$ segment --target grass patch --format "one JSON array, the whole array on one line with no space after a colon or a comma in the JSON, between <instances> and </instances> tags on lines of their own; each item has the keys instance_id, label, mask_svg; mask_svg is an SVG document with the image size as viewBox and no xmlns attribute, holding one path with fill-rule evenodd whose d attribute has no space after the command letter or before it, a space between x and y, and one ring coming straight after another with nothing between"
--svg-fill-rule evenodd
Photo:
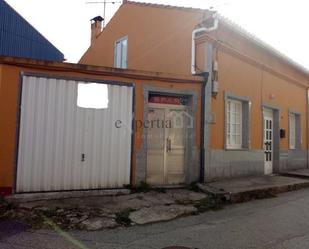
<instances>
[{"instance_id":1,"label":"grass patch","mask_svg":"<svg viewBox=\"0 0 309 249\"><path fill-rule=\"evenodd\" d=\"M145 182L140 182L139 184L135 186L132 190L134 191L132 192L139 193L146 193L151 191L152 189L150 185Z\"/></svg>"},{"instance_id":2,"label":"grass patch","mask_svg":"<svg viewBox=\"0 0 309 249\"><path fill-rule=\"evenodd\" d=\"M13 203L5 201L5 199L1 197L0 198L0 219L4 219L9 218L9 217L12 213L13 210L17 208L17 205Z\"/></svg>"},{"instance_id":3,"label":"grass patch","mask_svg":"<svg viewBox=\"0 0 309 249\"><path fill-rule=\"evenodd\" d=\"M194 205L196 202L188 198L183 198L185 199L176 199L175 203L179 205Z\"/></svg>"},{"instance_id":4,"label":"grass patch","mask_svg":"<svg viewBox=\"0 0 309 249\"><path fill-rule=\"evenodd\" d=\"M2 210L6 209L4 210L8 209L8 205L9 205L1 196L0 199L0 210L4 209Z\"/></svg>"},{"instance_id":5,"label":"grass patch","mask_svg":"<svg viewBox=\"0 0 309 249\"><path fill-rule=\"evenodd\" d=\"M125 209L116 213L115 216L116 214L116 219L115 219L117 223L121 225L128 226L131 224L131 220L130 220L129 216L131 212L135 211L135 209L130 208L126 208L128 209Z\"/></svg>"},{"instance_id":6,"label":"grass patch","mask_svg":"<svg viewBox=\"0 0 309 249\"><path fill-rule=\"evenodd\" d=\"M195 201L188 198L181 199L177 199L175 202L176 204L181 205L193 205L196 209L197 207L197 213L201 213L212 210L218 210L223 209L223 208L226 203L226 201L221 197L213 195L211 195L209 196L199 200L195 200Z\"/></svg>"},{"instance_id":7,"label":"grass patch","mask_svg":"<svg viewBox=\"0 0 309 249\"><path fill-rule=\"evenodd\" d=\"M187 186L187 188L188 190L196 192L201 192L200 188L198 186L198 182L193 182L191 183Z\"/></svg>"},{"instance_id":8,"label":"grass patch","mask_svg":"<svg viewBox=\"0 0 309 249\"><path fill-rule=\"evenodd\" d=\"M8 210L14 209L18 207L15 203L11 202L9 202L5 201L5 199L1 197L0 200L0 208L2 208Z\"/></svg>"},{"instance_id":9,"label":"grass patch","mask_svg":"<svg viewBox=\"0 0 309 249\"><path fill-rule=\"evenodd\" d=\"M166 193L166 189L159 187L153 187L145 182L141 181L140 183L135 186L129 185L125 185L124 187L131 190L132 193L146 193L152 191L154 191L160 193Z\"/></svg>"},{"instance_id":10,"label":"grass patch","mask_svg":"<svg viewBox=\"0 0 309 249\"><path fill-rule=\"evenodd\" d=\"M224 201L221 199L217 197L211 196L212 197L207 197L195 202L194 207L196 207L199 213L200 212L204 212L212 210L218 210L223 209L224 205Z\"/></svg>"},{"instance_id":11,"label":"grass patch","mask_svg":"<svg viewBox=\"0 0 309 249\"><path fill-rule=\"evenodd\" d=\"M151 191L152 189L152 187L148 184L147 183L142 181L143 182L141 182L135 186L129 185L125 185L126 188L130 189L132 193L146 193Z\"/></svg>"},{"instance_id":12,"label":"grass patch","mask_svg":"<svg viewBox=\"0 0 309 249\"><path fill-rule=\"evenodd\" d=\"M56 216L58 215L57 212L57 208L48 208L48 209L40 211L38 212L44 215L42 216L48 217L46 218L51 218Z\"/></svg>"}]
</instances>

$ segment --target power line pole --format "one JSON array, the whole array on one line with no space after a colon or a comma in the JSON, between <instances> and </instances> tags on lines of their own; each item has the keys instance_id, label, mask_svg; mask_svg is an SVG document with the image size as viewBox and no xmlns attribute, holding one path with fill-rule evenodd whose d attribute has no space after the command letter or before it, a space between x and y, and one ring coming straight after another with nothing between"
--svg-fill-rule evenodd
<instances>
[{"instance_id":1,"label":"power line pole","mask_svg":"<svg viewBox=\"0 0 309 249\"><path fill-rule=\"evenodd\" d=\"M111 4L122 3L121 1L110 1L105 0L101 1L96 1L86 2L86 4L103 4L103 29L105 26L105 22L106 6L107 4Z\"/></svg>"}]
</instances>

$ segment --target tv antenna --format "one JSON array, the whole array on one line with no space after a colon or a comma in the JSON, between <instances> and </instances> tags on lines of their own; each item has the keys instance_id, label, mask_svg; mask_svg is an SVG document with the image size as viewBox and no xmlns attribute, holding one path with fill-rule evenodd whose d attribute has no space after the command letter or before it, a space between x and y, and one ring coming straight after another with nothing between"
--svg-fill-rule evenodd
<instances>
[{"instance_id":1,"label":"tv antenna","mask_svg":"<svg viewBox=\"0 0 309 249\"><path fill-rule=\"evenodd\" d=\"M229 5L232 3L230 2L224 2L222 3L221 3L214 5L209 6L209 9L212 10L217 9L215 8L226 7L224 6Z\"/></svg>"},{"instance_id":2,"label":"tv antenna","mask_svg":"<svg viewBox=\"0 0 309 249\"><path fill-rule=\"evenodd\" d=\"M103 29L105 26L105 20L106 6L107 4L111 4L122 3L121 1L110 1L105 0L101 1L89 1L85 3L88 4L103 4Z\"/></svg>"}]
</instances>

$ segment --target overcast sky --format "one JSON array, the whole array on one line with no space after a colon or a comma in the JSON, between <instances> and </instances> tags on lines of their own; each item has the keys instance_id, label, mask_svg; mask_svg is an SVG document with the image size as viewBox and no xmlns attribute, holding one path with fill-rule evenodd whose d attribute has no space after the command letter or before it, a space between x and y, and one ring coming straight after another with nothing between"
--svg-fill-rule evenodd
<instances>
[{"instance_id":1,"label":"overcast sky","mask_svg":"<svg viewBox=\"0 0 309 249\"><path fill-rule=\"evenodd\" d=\"M303 0L193 0L146 0L142 2L161 3L182 6L187 6L203 8L213 7L222 14L229 18L291 58L309 69L309 1ZM99 15L103 15L103 4L87 4L86 2L93 1L97 2L101 0L5 0L59 49L64 53L66 59L70 62L77 62L81 56L90 44L90 19L95 16ZM120 3L107 4L106 15L107 23L121 4Z\"/></svg>"}]
</instances>

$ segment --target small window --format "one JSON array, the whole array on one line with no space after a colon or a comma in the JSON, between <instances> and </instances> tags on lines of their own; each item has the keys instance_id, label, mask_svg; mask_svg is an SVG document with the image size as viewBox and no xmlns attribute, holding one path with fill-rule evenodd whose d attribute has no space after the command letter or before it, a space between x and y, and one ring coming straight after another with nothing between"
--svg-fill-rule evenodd
<instances>
[{"instance_id":1,"label":"small window","mask_svg":"<svg viewBox=\"0 0 309 249\"><path fill-rule=\"evenodd\" d=\"M127 57L128 45L128 41L127 37L123 38L122 38L116 41L115 47L115 51L114 66L117 68L121 68L126 69L127 67Z\"/></svg>"},{"instance_id":2,"label":"small window","mask_svg":"<svg viewBox=\"0 0 309 249\"><path fill-rule=\"evenodd\" d=\"M301 148L301 133L300 114L292 113L290 113L289 116L289 148L292 149L297 149Z\"/></svg>"},{"instance_id":3,"label":"small window","mask_svg":"<svg viewBox=\"0 0 309 249\"><path fill-rule=\"evenodd\" d=\"M77 100L77 106L83 108L104 109L108 108L108 87L106 84L88 83L79 83L78 85Z\"/></svg>"},{"instance_id":4,"label":"small window","mask_svg":"<svg viewBox=\"0 0 309 249\"><path fill-rule=\"evenodd\" d=\"M228 99L226 105L226 136L226 145L228 149L240 149L243 147L242 144L242 102L237 100Z\"/></svg>"}]
</instances>

